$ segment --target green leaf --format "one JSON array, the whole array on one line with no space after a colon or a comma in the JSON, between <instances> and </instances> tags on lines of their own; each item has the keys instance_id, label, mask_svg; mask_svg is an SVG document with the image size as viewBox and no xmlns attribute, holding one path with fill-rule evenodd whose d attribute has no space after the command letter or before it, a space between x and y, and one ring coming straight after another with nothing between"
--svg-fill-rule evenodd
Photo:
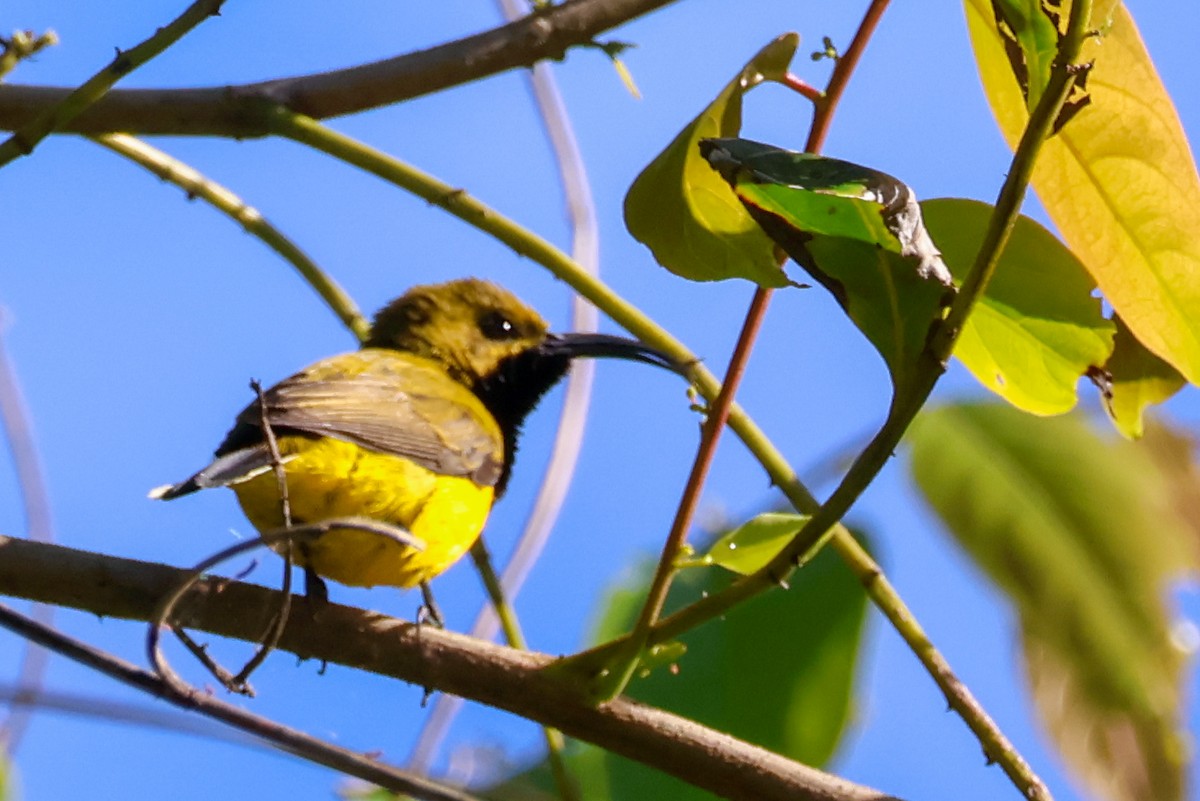
<instances>
[{"instance_id":1,"label":"green leaf","mask_svg":"<svg viewBox=\"0 0 1200 801\"><path fill-rule=\"evenodd\" d=\"M714 139L700 144L706 158L731 186L752 217L783 250L832 293L854 323L885 359L898 393L907 388L933 323L940 320L953 294L952 279L922 222L920 209L910 188L889 175L845 161L790 151L742 139Z\"/></svg>"},{"instance_id":2,"label":"green leaf","mask_svg":"<svg viewBox=\"0 0 1200 801\"><path fill-rule=\"evenodd\" d=\"M1011 599L1017 609L1026 646L1025 661L1040 713L1061 752L1091 787L1109 799L1161 801L1180 800L1186 757L1180 734L1182 654L1172 640L1173 617L1163 603L1168 580L1189 564L1184 529L1174 515L1155 462L1128 442L1101 440L1079 417L1035 418L999 404L946 406L921 416L911 431L912 467L918 487L963 548Z\"/></svg>"},{"instance_id":3,"label":"green leaf","mask_svg":"<svg viewBox=\"0 0 1200 801\"><path fill-rule=\"evenodd\" d=\"M764 567L791 539L809 519L807 515L779 512L768 512L757 516L719 538L711 547L705 557L706 561L742 575L748 575Z\"/></svg>"},{"instance_id":4,"label":"green leaf","mask_svg":"<svg viewBox=\"0 0 1200 801\"><path fill-rule=\"evenodd\" d=\"M1049 79L1052 65L1061 38L1059 2L1047 3L1042 0L991 0L998 31L1003 40L1008 61L1030 109L1035 107Z\"/></svg>"},{"instance_id":5,"label":"green leaf","mask_svg":"<svg viewBox=\"0 0 1200 801\"><path fill-rule=\"evenodd\" d=\"M766 80L782 80L800 42L797 34L786 34L774 40L756 55L706 109L687 126L637 177L625 198L625 224L632 235L648 247L662 266L687 279L705 281L741 277L772 288L788 284L770 241L700 156L696 144L703 138L736 135L740 129L743 94Z\"/></svg>"},{"instance_id":6,"label":"green leaf","mask_svg":"<svg viewBox=\"0 0 1200 801\"><path fill-rule=\"evenodd\" d=\"M829 761L850 719L852 690L865 610L865 595L854 576L828 548L794 575L791 589L768 592L733 609L719 624L702 627L683 636L688 651L677 663L677 670L660 669L633 681L626 692L634 698L664 708L813 766ZM685 801L710 797L668 776L608 754L611 798L660 798ZM645 598L645 578L611 593L598 629L597 641L629 631ZM730 578L721 570L689 570L679 576L672 589L668 610L722 588Z\"/></svg>"},{"instance_id":7,"label":"green leaf","mask_svg":"<svg viewBox=\"0 0 1200 801\"><path fill-rule=\"evenodd\" d=\"M1200 382L1200 214L1200 179L1182 126L1128 12L1118 3L1108 18L1109 2L1096 4L1090 25L1102 32L1085 43L1081 59L1094 64L1086 80L1091 103L1081 109L1061 131L1043 145L1033 173L1033 186L1064 242L1094 276L1105 297L1147 349L1173 366L1192 383ZM964 0L969 31L987 98L1010 146L1018 141L1029 114L997 27L991 0Z\"/></svg>"},{"instance_id":8,"label":"green leaf","mask_svg":"<svg viewBox=\"0 0 1200 801\"><path fill-rule=\"evenodd\" d=\"M1027 109L1032 110L1040 100L1049 79L1058 48L1065 35L1068 8L1064 10L1062 0L991 0L997 31L1002 39L1010 67L1022 91ZM1084 73L1078 76L1070 95L1060 111L1053 128L1055 134L1077 113L1092 101L1086 87L1088 74Z\"/></svg>"},{"instance_id":9,"label":"green leaf","mask_svg":"<svg viewBox=\"0 0 1200 801\"><path fill-rule=\"evenodd\" d=\"M1148 406L1161 403L1173 396L1185 385L1186 381L1173 367L1146 349L1129 330L1121 318L1117 316L1113 353L1105 366L1108 378L1105 396L1105 408L1118 431L1127 438L1136 439L1143 435L1143 415Z\"/></svg>"},{"instance_id":10,"label":"green leaf","mask_svg":"<svg viewBox=\"0 0 1200 801\"><path fill-rule=\"evenodd\" d=\"M1062 414L1075 406L1079 378L1105 363L1113 349L1113 324L1104 318L1100 300L1092 296L1097 286L1080 262L1047 229L1023 216L1016 223L993 279L966 323L954 353L983 385L1020 409L1040 415ZM956 280L961 280L969 270L979 248L992 211L990 204L960 199L934 199L921 204L926 225Z\"/></svg>"}]
</instances>

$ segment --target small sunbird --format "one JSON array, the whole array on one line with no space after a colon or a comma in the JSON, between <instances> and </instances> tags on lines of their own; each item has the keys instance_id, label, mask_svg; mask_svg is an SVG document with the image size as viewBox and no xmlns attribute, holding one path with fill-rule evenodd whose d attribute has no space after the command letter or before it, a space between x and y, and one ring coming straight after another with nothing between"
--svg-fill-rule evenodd
<instances>
[{"instance_id":1,"label":"small sunbird","mask_svg":"<svg viewBox=\"0 0 1200 801\"><path fill-rule=\"evenodd\" d=\"M241 412L209 465L182 482L152 490L150 497L168 500L210 487L231 487L249 521L262 533L284 526L276 465L262 423L264 413L278 445L293 525L313 524L338 518L363 517L401 527L424 544L420 550L366 531L337 527L293 548L297 561L312 583L319 575L350 586L422 586L456 562L479 537L492 506L508 484L521 423L576 357L618 357L683 371L669 356L631 339L593 333L552 334L541 316L505 289L483 280L471 278L413 288L378 312L362 349L326 358L271 387Z\"/></svg>"}]
</instances>

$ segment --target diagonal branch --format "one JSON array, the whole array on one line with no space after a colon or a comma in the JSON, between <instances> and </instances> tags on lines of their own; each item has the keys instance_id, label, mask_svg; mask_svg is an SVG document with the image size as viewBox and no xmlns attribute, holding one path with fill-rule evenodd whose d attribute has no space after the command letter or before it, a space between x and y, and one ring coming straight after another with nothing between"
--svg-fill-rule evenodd
<instances>
[{"instance_id":1,"label":"diagonal branch","mask_svg":"<svg viewBox=\"0 0 1200 801\"><path fill-rule=\"evenodd\" d=\"M603 32L666 5L675 0L569 0L503 26L434 47L385 60L334 71L238 85L183 89L134 89L114 91L60 130L91 135L113 132L140 134L211 135L245 138L268 134L256 110L264 98L317 120L346 115L403 101L544 60L562 58L570 47L588 43ZM0 130L15 130L62 101L71 90L57 87L0 84Z\"/></svg>"},{"instance_id":2,"label":"diagonal branch","mask_svg":"<svg viewBox=\"0 0 1200 801\"><path fill-rule=\"evenodd\" d=\"M448 692L521 715L676 776L692 784L728 798L761 801L897 801L892 797L790 760L672 714L623 698L594 708L578 687L542 669L554 660L548 655L514 650L453 633L414 625L363 610L329 603L317 620L294 615L280 639L279 648L307 658L329 661ZM82 609L105 616L149 621L160 598L182 579L184 570L0 536L0 593ZM235 581L212 579L197 584L193 598L176 622L191 628L250 642L260 634L277 602L275 591Z\"/></svg>"}]
</instances>

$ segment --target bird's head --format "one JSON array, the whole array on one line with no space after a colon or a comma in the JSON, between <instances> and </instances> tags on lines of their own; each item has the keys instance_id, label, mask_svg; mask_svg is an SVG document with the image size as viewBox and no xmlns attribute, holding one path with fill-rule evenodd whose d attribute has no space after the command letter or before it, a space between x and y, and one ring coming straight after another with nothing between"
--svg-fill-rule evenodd
<instances>
[{"instance_id":1,"label":"bird's head","mask_svg":"<svg viewBox=\"0 0 1200 801\"><path fill-rule=\"evenodd\" d=\"M680 369L669 357L634 340L602 334L582 333L553 334L539 314L502 287L472 277L439 284L414 287L377 313L366 347L395 348L440 362L455 379L475 389L517 379L528 381L536 374L541 393L563 375L571 359L578 357L612 357L640 361L675 370Z\"/></svg>"},{"instance_id":2,"label":"bird's head","mask_svg":"<svg viewBox=\"0 0 1200 801\"><path fill-rule=\"evenodd\" d=\"M537 313L503 288L481 280L470 278L434 285L416 286L377 312L366 346L389 348L410 352L440 362L455 379L471 387L497 369L504 361L539 345L547 336L547 324Z\"/></svg>"}]
</instances>

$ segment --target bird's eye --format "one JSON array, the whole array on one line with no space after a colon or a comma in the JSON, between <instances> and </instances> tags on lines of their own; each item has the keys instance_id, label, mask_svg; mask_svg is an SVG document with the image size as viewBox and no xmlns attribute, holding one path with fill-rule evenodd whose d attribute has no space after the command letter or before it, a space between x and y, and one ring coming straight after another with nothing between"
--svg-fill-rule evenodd
<instances>
[{"instance_id":1,"label":"bird's eye","mask_svg":"<svg viewBox=\"0 0 1200 801\"><path fill-rule=\"evenodd\" d=\"M501 312L496 310L491 310L483 314L479 320L479 328L483 335L489 339L498 341L516 339L521 335L515 324Z\"/></svg>"}]
</instances>

